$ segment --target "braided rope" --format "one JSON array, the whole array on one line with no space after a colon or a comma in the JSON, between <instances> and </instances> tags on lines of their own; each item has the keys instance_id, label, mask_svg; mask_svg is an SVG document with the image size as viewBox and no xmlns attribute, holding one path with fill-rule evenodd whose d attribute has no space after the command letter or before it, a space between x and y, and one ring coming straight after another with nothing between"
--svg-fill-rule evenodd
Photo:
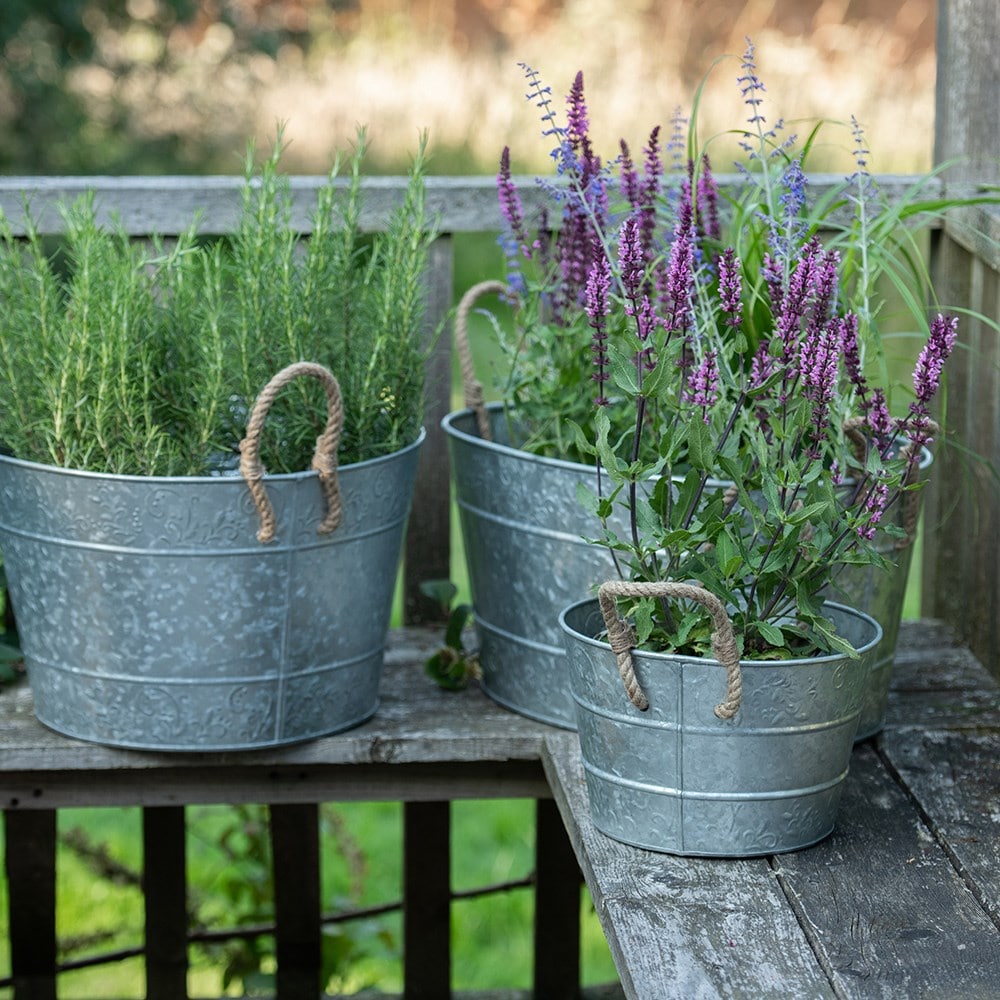
<instances>
[{"instance_id":1,"label":"braided rope","mask_svg":"<svg viewBox=\"0 0 1000 1000\"><path fill-rule=\"evenodd\" d=\"M619 672L630 700L637 709L646 710L649 704L635 674L631 651L634 647L635 637L633 627L619 618L615 599L623 597L649 597L693 600L703 605L709 612L713 621L712 647L715 656L726 669L727 687L725 699L714 708L715 715L722 720L734 717L739 708L742 696L742 679L738 646L731 622L723 604L715 595L698 585L670 581L648 582L609 581L601 585L598 592L598 599L608 633L608 641L615 654Z\"/></svg>"},{"instance_id":2,"label":"braided rope","mask_svg":"<svg viewBox=\"0 0 1000 1000\"><path fill-rule=\"evenodd\" d=\"M296 378L306 376L318 379L323 386L327 403L327 421L323 431L317 438L311 466L318 473L327 511L316 531L323 535L335 530L341 522L342 508L337 469L337 456L344 416L340 387L335 377L323 366L309 362L298 362L288 366L274 375L257 397L248 421L245 438L240 442L240 472L246 482L258 512L260 523L257 539L264 544L274 539L277 526L275 513L263 483L265 472L259 456L261 437L268 412L281 390Z\"/></svg>"},{"instance_id":3,"label":"braided rope","mask_svg":"<svg viewBox=\"0 0 1000 1000\"><path fill-rule=\"evenodd\" d=\"M485 407L483 387L480 382L476 379L468 335L468 318L478 298L488 294L503 294L507 287L501 282L494 280L488 280L474 285L461 297L456 313L454 332L456 348L459 354L464 396L464 405L474 411L480 436L484 440L493 440Z\"/></svg>"}]
</instances>

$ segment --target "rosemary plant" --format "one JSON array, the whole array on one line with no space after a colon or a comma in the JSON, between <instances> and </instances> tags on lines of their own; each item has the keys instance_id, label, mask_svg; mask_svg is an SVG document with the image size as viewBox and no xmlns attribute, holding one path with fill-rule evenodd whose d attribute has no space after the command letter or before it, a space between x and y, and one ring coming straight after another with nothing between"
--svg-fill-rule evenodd
<instances>
[{"instance_id":1,"label":"rosemary plant","mask_svg":"<svg viewBox=\"0 0 1000 1000\"><path fill-rule=\"evenodd\" d=\"M414 158L405 195L382 233L363 234L360 222L365 134L363 128L350 158L337 157L317 196L309 240L290 228L291 186L280 170L281 136L258 173L251 148L247 153L242 216L231 241L199 240L195 225L171 245L131 243L120 227L98 225L92 196L64 208L65 241L54 255L34 228L23 242L15 238L6 220L0 220L0 298L5 309L0 334L0 447L17 457L60 466L118 474L191 475L235 471L247 416L256 396L273 374L295 360L315 361L331 369L341 384L346 416L339 460L346 464L387 454L416 440L422 418L426 337L422 278L432 235L424 209L424 140ZM273 408L261 455L271 473L306 469L326 412L318 388L300 379Z\"/></svg>"}]
</instances>

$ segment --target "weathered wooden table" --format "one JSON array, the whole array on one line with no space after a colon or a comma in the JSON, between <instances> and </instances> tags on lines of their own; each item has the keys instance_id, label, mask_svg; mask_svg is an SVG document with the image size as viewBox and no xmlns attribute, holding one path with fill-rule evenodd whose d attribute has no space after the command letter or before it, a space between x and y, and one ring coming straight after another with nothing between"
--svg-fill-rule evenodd
<instances>
[{"instance_id":1,"label":"weathered wooden table","mask_svg":"<svg viewBox=\"0 0 1000 1000\"><path fill-rule=\"evenodd\" d=\"M352 732L281 750L187 756L120 751L83 744L51 733L33 719L27 689L0 697L0 799L7 822L7 868L12 900L11 936L18 996L54 996L54 902L48 902L54 867L54 809L71 806L147 806L146 849L157 851L157 870L146 873L148 995L182 997L184 964L183 860L169 838L188 803L270 802L275 830L280 997L315 996L314 948L318 945L318 888L310 888L318 848L308 829L317 803L330 800L404 800L412 811L409 834L433 842L442 806L453 799L526 796L540 799L536 996L576 995L574 930L576 879L564 827L613 951L625 996L650 1000L675 997L1000 997L1000 692L990 675L940 627L929 622L904 625L886 731L856 748L836 830L824 843L795 854L737 861L676 858L630 848L605 838L592 827L575 736L507 713L474 689L457 695L438 690L422 674L420 664L435 639L418 629L394 633L386 670L383 703L375 719ZM407 996L447 996L447 911L440 913L441 883L447 893L447 847L443 860L432 852L407 874Z\"/></svg>"}]
</instances>

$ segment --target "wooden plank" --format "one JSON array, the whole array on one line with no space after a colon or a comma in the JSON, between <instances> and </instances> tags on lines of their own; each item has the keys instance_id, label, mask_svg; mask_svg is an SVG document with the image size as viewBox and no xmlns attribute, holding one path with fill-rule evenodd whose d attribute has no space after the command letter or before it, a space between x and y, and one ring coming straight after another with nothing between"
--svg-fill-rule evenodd
<instances>
[{"instance_id":1,"label":"wooden plank","mask_svg":"<svg viewBox=\"0 0 1000 1000\"><path fill-rule=\"evenodd\" d=\"M15 1000L56 1000L56 812L45 810L41 811L5 811L5 866L8 885L9 931L12 976Z\"/></svg>"},{"instance_id":2,"label":"wooden plank","mask_svg":"<svg viewBox=\"0 0 1000 1000\"><path fill-rule=\"evenodd\" d=\"M269 807L273 868L276 929L277 995L288 1000L315 1000L321 990L321 900L319 826L318 804L273 805Z\"/></svg>"},{"instance_id":3,"label":"wooden plank","mask_svg":"<svg viewBox=\"0 0 1000 1000\"><path fill-rule=\"evenodd\" d=\"M1000 726L991 731L975 732L888 731L880 738L880 750L918 804L922 816L931 832L944 849L965 885L994 923L1000 928L1000 810L997 803L1000 786Z\"/></svg>"},{"instance_id":4,"label":"wooden plank","mask_svg":"<svg viewBox=\"0 0 1000 1000\"><path fill-rule=\"evenodd\" d=\"M994 677L988 673L968 648L955 643L954 633L942 629L934 623L903 623L893 672L886 718L886 729L915 728L920 730L975 729L1000 726L1000 687Z\"/></svg>"},{"instance_id":5,"label":"wooden plank","mask_svg":"<svg viewBox=\"0 0 1000 1000\"><path fill-rule=\"evenodd\" d=\"M996 239L989 239L1000 224L996 211L972 220L975 226L985 221L983 238L966 231L967 212L951 221L947 233L935 241L933 275L938 301L966 308L960 334L961 348L949 361L947 427L962 449L944 449L929 489L923 589L925 609L952 622L992 673L1000 677L1000 640L996 611L1000 598L1000 572L994 546L981 544L1000 530L1000 494L993 471L1000 466L1000 428L996 410L1000 384L1000 345L995 329L973 319L976 313L996 319L1000 284ZM938 0L935 163L956 161L946 176L960 182L993 183L1000 181L1000 161L995 153L1000 131L1000 66L997 62L995 40L1000 29L1000 7L995 0ZM968 460L968 454L978 455L983 463Z\"/></svg>"},{"instance_id":6,"label":"wooden plank","mask_svg":"<svg viewBox=\"0 0 1000 1000\"><path fill-rule=\"evenodd\" d=\"M405 1000L443 1000L451 995L450 898L450 803L442 802L404 804L403 871L404 893L403 928L404 943L403 970Z\"/></svg>"},{"instance_id":7,"label":"wooden plank","mask_svg":"<svg viewBox=\"0 0 1000 1000\"><path fill-rule=\"evenodd\" d=\"M971 894L901 788L889 777L872 746L861 746L854 754L834 834L813 848L774 859L778 879L811 930L814 943L841 997L995 997L1000 977L1000 945L996 927Z\"/></svg>"},{"instance_id":8,"label":"wooden plank","mask_svg":"<svg viewBox=\"0 0 1000 1000\"><path fill-rule=\"evenodd\" d=\"M451 331L445 326L445 319L451 308L453 293L453 246L450 237L439 237L432 245L429 258L426 314L430 331L441 331L426 364L425 440L421 450L414 490L404 563L404 612L407 625L440 621L445 617L438 603L421 594L419 587L424 580L450 578L450 467L446 438L440 424L442 419L451 409Z\"/></svg>"},{"instance_id":9,"label":"wooden plank","mask_svg":"<svg viewBox=\"0 0 1000 1000\"><path fill-rule=\"evenodd\" d=\"M741 860L678 858L628 847L600 834L591 823L578 743L571 736L559 735L547 740L544 761L554 795L582 869L613 956L626 996L634 1000L667 997L721 996L751 1000L766 996L829 998L835 995L766 859Z\"/></svg>"},{"instance_id":10,"label":"wooden plank","mask_svg":"<svg viewBox=\"0 0 1000 1000\"><path fill-rule=\"evenodd\" d=\"M178 1000L187 996L187 917L186 842L185 811L183 805L143 809L143 884L145 915L146 1000Z\"/></svg>"},{"instance_id":11,"label":"wooden plank","mask_svg":"<svg viewBox=\"0 0 1000 1000\"><path fill-rule=\"evenodd\" d=\"M556 806L553 801L541 800L536 803L536 872L534 926L534 970L533 981L535 995L553 1000L577 1000L580 988L580 895L581 873L575 855Z\"/></svg>"},{"instance_id":12,"label":"wooden plank","mask_svg":"<svg viewBox=\"0 0 1000 1000\"><path fill-rule=\"evenodd\" d=\"M198 214L202 234L231 233L240 217L242 178L237 176L23 176L0 178L0 211L7 217L15 235L23 235L26 228L24 208L25 198L39 231L47 234L65 231L58 206L71 203L88 192L94 192L99 221L108 222L115 213L127 233L140 238L148 235L175 236L187 229ZM426 211L439 233L498 232L501 221L493 175L463 177L433 176L426 177ZM383 229L393 209L403 197L406 178L369 176L363 179L362 228L373 231ZM290 226L303 234L310 233L317 189L325 180L317 176L289 177L292 200ZM515 178L528 217L550 199L531 177ZM906 176L882 175L878 178L881 191L890 201L897 200L914 179ZM818 199L843 182L843 177L828 174L810 174L810 189ZM740 184L739 175L719 175L717 179L722 189ZM942 184L933 180L923 189L929 198L941 193Z\"/></svg>"}]
</instances>

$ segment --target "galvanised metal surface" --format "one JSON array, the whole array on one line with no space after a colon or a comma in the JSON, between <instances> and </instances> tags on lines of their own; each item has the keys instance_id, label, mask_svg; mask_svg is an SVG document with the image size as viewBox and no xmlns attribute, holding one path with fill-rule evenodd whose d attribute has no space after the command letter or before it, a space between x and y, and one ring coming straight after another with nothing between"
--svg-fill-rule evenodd
<instances>
[{"instance_id":1,"label":"galvanised metal surface","mask_svg":"<svg viewBox=\"0 0 1000 1000\"><path fill-rule=\"evenodd\" d=\"M472 410L449 414L441 424L447 434L479 639L483 686L492 699L526 716L565 728L575 728L576 724L558 615L567 604L593 593L597 584L616 575L609 552L584 540L595 535L598 526L576 498L577 483L584 483L596 492L596 474L593 467L535 456L508 445L507 421L497 405L489 407L494 442L479 438Z\"/></svg>"},{"instance_id":2,"label":"galvanised metal surface","mask_svg":"<svg viewBox=\"0 0 1000 1000\"><path fill-rule=\"evenodd\" d=\"M856 738L859 742L879 733L884 726L890 684L914 546L914 538L901 548L896 548L896 540L881 532L877 535L876 548L889 565L886 569L874 566L845 566L827 589L831 599L865 612L879 622L883 632L882 639L870 657L870 669ZM933 461L933 454L924 446L918 468L925 476ZM901 503L891 514L894 523L903 529L905 519ZM919 494L908 494L911 502L919 503Z\"/></svg>"},{"instance_id":3,"label":"galvanised metal surface","mask_svg":"<svg viewBox=\"0 0 1000 1000\"><path fill-rule=\"evenodd\" d=\"M832 831L857 728L870 656L882 633L876 621L868 616L831 602L824 606L839 632L863 654L857 660L841 655L783 661L743 661L743 701L735 718L723 722L712 711L726 690L725 669L715 660L634 651L635 671L651 706L642 713L629 702L609 645L595 638L605 628L596 600L570 606L559 619L566 634L569 666L592 816L596 827L615 839L651 850L685 855L752 856L794 850L817 842Z\"/></svg>"},{"instance_id":4,"label":"galvanised metal surface","mask_svg":"<svg viewBox=\"0 0 1000 1000\"><path fill-rule=\"evenodd\" d=\"M877 734L884 726L887 703L913 548L912 544L895 551L890 541L879 544L879 549L892 565L886 569L873 566L846 566L829 589L830 597L867 612L883 627L883 637L870 659L870 666L856 739L860 741Z\"/></svg>"},{"instance_id":5,"label":"galvanised metal surface","mask_svg":"<svg viewBox=\"0 0 1000 1000\"><path fill-rule=\"evenodd\" d=\"M0 545L38 719L60 733L101 743L149 750L237 750L303 741L358 725L376 711L384 642L421 439L393 455L339 469L344 520L332 535L317 535L324 503L315 471L268 477L265 482L279 522L276 539L265 545L257 541L258 516L244 481L237 477L125 477L76 472L0 457Z\"/></svg>"}]
</instances>

